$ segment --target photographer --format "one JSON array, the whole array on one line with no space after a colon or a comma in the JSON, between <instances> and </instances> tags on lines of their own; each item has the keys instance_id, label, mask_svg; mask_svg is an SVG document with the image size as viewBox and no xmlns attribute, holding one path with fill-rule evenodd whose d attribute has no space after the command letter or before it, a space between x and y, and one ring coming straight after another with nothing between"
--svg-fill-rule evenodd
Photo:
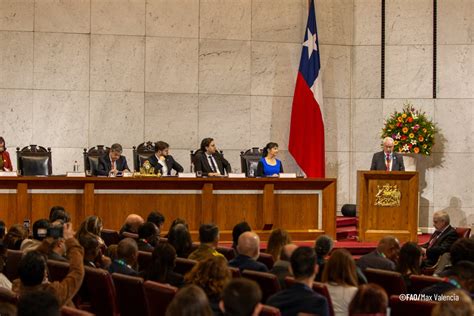
<instances>
[{"instance_id":1,"label":"photographer","mask_svg":"<svg viewBox=\"0 0 474 316\"><path fill-rule=\"evenodd\" d=\"M79 289L83 281L84 273L83 257L84 253L83 249L75 238L71 223L67 223L62 226L52 225L48 230L48 237L43 240L42 244L38 247L36 251L32 251L23 256L18 266L19 278L13 282L13 291L21 295L38 290L44 290L52 292L58 300L60 306L66 305L73 306L72 299ZM61 281L49 282L47 272L47 262L45 256L50 248L52 243L58 238L64 238L65 242L67 256L70 266L69 271L65 278Z\"/></svg>"}]
</instances>

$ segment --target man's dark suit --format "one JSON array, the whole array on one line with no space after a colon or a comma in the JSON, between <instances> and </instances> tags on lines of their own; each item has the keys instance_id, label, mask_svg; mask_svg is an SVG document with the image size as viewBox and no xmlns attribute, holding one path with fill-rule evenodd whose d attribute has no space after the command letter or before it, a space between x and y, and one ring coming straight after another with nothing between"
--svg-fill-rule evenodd
<instances>
[{"instance_id":1,"label":"man's dark suit","mask_svg":"<svg viewBox=\"0 0 474 316\"><path fill-rule=\"evenodd\" d=\"M123 264L116 260L114 260L110 266L109 268L109 272L112 273L118 273L133 276L138 276L138 272L131 268L126 265Z\"/></svg>"},{"instance_id":2,"label":"man's dark suit","mask_svg":"<svg viewBox=\"0 0 474 316\"><path fill-rule=\"evenodd\" d=\"M255 260L250 257L243 255L238 255L238 256L230 261L229 264L230 267L238 268L241 271L245 270L249 270L261 272L269 272L267 266L262 263Z\"/></svg>"},{"instance_id":3,"label":"man's dark suit","mask_svg":"<svg viewBox=\"0 0 474 316\"><path fill-rule=\"evenodd\" d=\"M301 283L297 283L287 289L280 291L272 296L267 300L266 304L280 309L281 315L284 316L295 316L300 313L315 314L321 316L325 316L329 315L328 304L327 299L321 295L316 293L306 285Z\"/></svg>"},{"instance_id":4,"label":"man's dark suit","mask_svg":"<svg viewBox=\"0 0 474 316\"><path fill-rule=\"evenodd\" d=\"M108 154L104 156L99 158L97 173L96 175L107 176L109 175L111 168L111 161L109 156ZM116 169L119 171L129 170L125 156L120 156L118 160L116 162Z\"/></svg>"},{"instance_id":5,"label":"man's dark suit","mask_svg":"<svg viewBox=\"0 0 474 316\"><path fill-rule=\"evenodd\" d=\"M174 159L171 155L167 155L165 159L165 162L168 169L168 171L167 175L171 175L172 168L173 169L179 173L184 171L184 168L177 162ZM156 169L155 170L156 174L158 170L162 170L163 166L158 162L158 157L157 159L156 155L152 155L148 160L152 167Z\"/></svg>"},{"instance_id":6,"label":"man's dark suit","mask_svg":"<svg viewBox=\"0 0 474 316\"><path fill-rule=\"evenodd\" d=\"M383 150L374 154L373 156L370 170L381 170L385 171L386 169L386 156ZM391 171L405 171L405 168L403 160L403 156L399 154L394 152L393 154Z\"/></svg>"},{"instance_id":7,"label":"man's dark suit","mask_svg":"<svg viewBox=\"0 0 474 316\"><path fill-rule=\"evenodd\" d=\"M376 250L373 251L363 256L362 256L356 263L359 268L364 272L367 268L371 268L385 270L394 271L396 267L395 268L395 263L388 259L384 257Z\"/></svg>"},{"instance_id":8,"label":"man's dark suit","mask_svg":"<svg viewBox=\"0 0 474 316\"><path fill-rule=\"evenodd\" d=\"M195 171L202 171L203 176L207 176L208 174L213 172L211 166L209 162L206 154L201 151L199 151L194 158L194 163ZM220 153L215 153L211 156L213 156L216 162L218 171L221 175L225 174L224 170L230 173L231 171L231 165Z\"/></svg>"},{"instance_id":9,"label":"man's dark suit","mask_svg":"<svg viewBox=\"0 0 474 316\"><path fill-rule=\"evenodd\" d=\"M424 266L432 266L437 263L438 260L441 255L447 252L449 252L452 245L459 237L458 236L455 229L451 226L449 226L438 236L438 238L436 234L432 234L429 241L421 246L426 249L426 259L423 263ZM432 239L437 237L437 239L436 239L431 247L429 245Z\"/></svg>"}]
</instances>

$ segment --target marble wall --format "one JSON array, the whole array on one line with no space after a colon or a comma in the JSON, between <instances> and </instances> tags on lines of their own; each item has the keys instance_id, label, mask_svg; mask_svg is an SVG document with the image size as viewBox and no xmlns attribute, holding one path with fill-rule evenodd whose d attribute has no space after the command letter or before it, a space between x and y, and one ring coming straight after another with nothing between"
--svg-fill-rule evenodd
<instances>
[{"instance_id":1,"label":"marble wall","mask_svg":"<svg viewBox=\"0 0 474 316\"><path fill-rule=\"evenodd\" d=\"M189 150L197 148L202 137L213 136L235 169L240 167L239 151L255 146L262 146L270 140L278 142L286 170L293 171L297 168L287 149L292 98L307 15L307 0L1 0L0 5L0 110L4 115L0 129L15 160L14 147L33 143L52 147L54 173L60 174L72 169L74 160L82 161L82 148L101 144L122 143L127 157L131 162L131 147L144 141L163 139L171 144L173 154L184 166L189 166ZM473 171L465 166L473 163L473 109L474 105L473 46L473 2L469 0L439 0L438 99L431 99L432 49L432 0L391 0L387 7L386 99L380 99L380 0L316 0L322 67L324 104L323 111L326 127L326 176L338 178L338 205L356 202L356 170L368 168L372 153L379 149L379 135L385 116L408 100L421 107L438 122L442 133L433 156L418 162L422 177L422 207L420 225L429 227L432 210L449 209L455 224L470 225L474 222Z\"/></svg>"}]
</instances>

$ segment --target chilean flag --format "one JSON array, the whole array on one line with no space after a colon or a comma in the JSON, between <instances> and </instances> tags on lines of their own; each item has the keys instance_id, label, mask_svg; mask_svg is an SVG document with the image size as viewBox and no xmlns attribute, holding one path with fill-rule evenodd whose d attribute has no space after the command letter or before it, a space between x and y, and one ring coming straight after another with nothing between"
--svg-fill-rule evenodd
<instances>
[{"instance_id":1,"label":"chilean flag","mask_svg":"<svg viewBox=\"0 0 474 316\"><path fill-rule=\"evenodd\" d=\"M299 166L304 171L308 177L325 177L325 156L324 133L324 125L320 106L323 102L320 69L320 60L316 21L314 0L311 0L310 4L309 13L300 62L292 106L291 121L289 140L289 150Z\"/></svg>"}]
</instances>

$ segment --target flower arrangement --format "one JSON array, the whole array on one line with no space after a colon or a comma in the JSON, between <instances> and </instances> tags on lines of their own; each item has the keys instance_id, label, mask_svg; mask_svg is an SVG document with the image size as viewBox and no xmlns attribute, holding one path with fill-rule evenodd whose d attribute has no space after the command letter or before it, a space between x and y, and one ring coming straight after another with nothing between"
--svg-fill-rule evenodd
<instances>
[{"instance_id":1,"label":"flower arrangement","mask_svg":"<svg viewBox=\"0 0 474 316\"><path fill-rule=\"evenodd\" d=\"M412 104L407 102L404 105L402 112L395 111L385 122L385 126L382 130L382 139L386 137L392 137L394 140L394 152L409 153L421 154L429 156L431 153L434 142L434 137L437 132L436 124L427 118L425 112L421 112L415 109Z\"/></svg>"}]
</instances>

